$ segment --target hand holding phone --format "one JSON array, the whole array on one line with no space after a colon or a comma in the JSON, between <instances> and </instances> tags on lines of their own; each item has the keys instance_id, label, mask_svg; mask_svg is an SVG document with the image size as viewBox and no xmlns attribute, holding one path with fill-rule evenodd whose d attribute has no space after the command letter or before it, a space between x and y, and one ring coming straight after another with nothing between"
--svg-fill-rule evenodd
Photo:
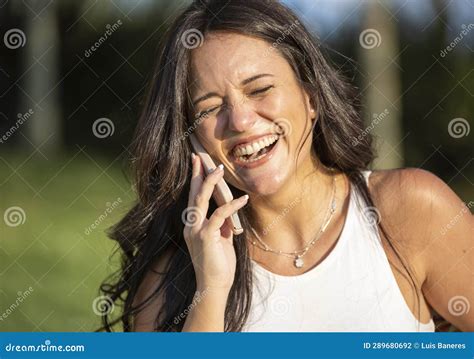
<instances>
[{"instance_id":1,"label":"hand holding phone","mask_svg":"<svg viewBox=\"0 0 474 359\"><path fill-rule=\"evenodd\" d=\"M195 151L192 157L192 170L187 207L182 213L182 220L184 224L183 235L186 244L194 267L196 279L196 288L198 292L208 291L216 294L219 300L226 300L235 279L237 260L236 251L234 245L234 234L240 234L242 230L236 212L248 203L248 194L236 199L232 199L232 194L223 180L224 176L224 170L221 164L217 168L207 156L199 144L194 141ZM212 196L220 206L207 216Z\"/></svg>"},{"instance_id":2,"label":"hand holding phone","mask_svg":"<svg viewBox=\"0 0 474 359\"><path fill-rule=\"evenodd\" d=\"M207 175L215 170L217 166L215 164L210 156L198 140L194 134L190 134L190 140L196 154L199 155L205 171ZM232 193L230 189L226 183L223 178L217 183L217 184L213 193L213 197L217 205L217 206L221 206L232 201L233 197ZM237 235L242 233L243 229L241 225L240 219L237 212L234 212L229 218L232 228L233 235Z\"/></svg>"}]
</instances>

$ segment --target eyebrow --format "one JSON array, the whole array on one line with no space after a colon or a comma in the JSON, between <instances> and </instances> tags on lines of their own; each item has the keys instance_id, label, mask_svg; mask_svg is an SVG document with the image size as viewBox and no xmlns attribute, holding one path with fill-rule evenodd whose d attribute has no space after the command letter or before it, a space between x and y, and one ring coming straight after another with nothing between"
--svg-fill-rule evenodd
<instances>
[{"instance_id":1,"label":"eyebrow","mask_svg":"<svg viewBox=\"0 0 474 359\"><path fill-rule=\"evenodd\" d=\"M273 75L272 74L262 73L263 74L258 74L246 79L242 81L241 81L240 85L243 86L256 80L263 77L269 77L267 76L273 77ZM195 106L200 102L208 99L214 97L218 97L219 95L218 93L214 92L210 92L193 101L193 106Z\"/></svg>"}]
</instances>

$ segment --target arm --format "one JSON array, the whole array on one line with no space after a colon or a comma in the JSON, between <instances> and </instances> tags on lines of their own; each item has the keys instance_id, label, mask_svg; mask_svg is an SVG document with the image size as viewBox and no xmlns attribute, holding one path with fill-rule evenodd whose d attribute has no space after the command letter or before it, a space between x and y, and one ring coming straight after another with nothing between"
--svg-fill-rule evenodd
<instances>
[{"instance_id":1,"label":"arm","mask_svg":"<svg viewBox=\"0 0 474 359\"><path fill-rule=\"evenodd\" d=\"M190 306L180 315L175 318L175 320L185 320L183 328L183 332L224 332L224 317L228 294L226 291L212 290L208 288L198 289ZM160 292L144 309L135 315L133 322L133 331L138 331L149 332L154 331L154 323L165 300ZM163 277L162 273L166 270L165 262L169 261L170 254L168 253L165 259L155 265L154 270L148 272L138 290L134 302L134 306L138 305L148 298L156 289Z\"/></svg>"},{"instance_id":2,"label":"arm","mask_svg":"<svg viewBox=\"0 0 474 359\"><path fill-rule=\"evenodd\" d=\"M185 332L224 332L224 318L227 299L227 293L222 293L215 291L205 290L201 291L197 291L192 303L182 331Z\"/></svg>"},{"instance_id":3,"label":"arm","mask_svg":"<svg viewBox=\"0 0 474 359\"><path fill-rule=\"evenodd\" d=\"M408 168L408 169L385 171L379 176L380 180L373 179L383 196L378 196L382 211L382 218L390 219L391 231L398 242L403 243L404 252L414 268L424 296L427 301L434 310L460 330L467 331L474 331L474 310L469 308L474 302L474 220L470 210L452 190L440 179L432 173L420 169ZM474 203L469 202L471 209Z\"/></svg>"},{"instance_id":4,"label":"arm","mask_svg":"<svg viewBox=\"0 0 474 359\"><path fill-rule=\"evenodd\" d=\"M422 199L426 201L427 205L423 206L426 226L426 242L425 249L420 252L420 258L426 270L426 279L422 289L427 300L437 312L456 327L463 331L474 331L474 308L468 309L474 302L474 218L470 211L474 203L470 202L466 205L461 200L442 180L430 173L424 171L418 174L418 182L425 188L421 194Z\"/></svg>"},{"instance_id":5,"label":"arm","mask_svg":"<svg viewBox=\"0 0 474 359\"><path fill-rule=\"evenodd\" d=\"M169 260L171 253L167 253L162 261L158 261L154 266L153 270L150 270L145 276L142 283L141 283L133 301L133 307L138 306L151 296L158 286L163 278L163 273L166 269L166 264ZM164 302L163 294L161 291L153 300L149 302L145 308L133 316L132 331L141 332L150 332L155 330L154 323Z\"/></svg>"},{"instance_id":6,"label":"arm","mask_svg":"<svg viewBox=\"0 0 474 359\"><path fill-rule=\"evenodd\" d=\"M370 180L376 205L381 213L381 218L397 246L414 270L415 279L426 300L433 309L461 331L474 331L474 309L467 310L474 303L474 220L468 207L473 208L473 201L466 206L456 194L441 180L430 172L420 169L408 168L374 172Z\"/></svg>"}]
</instances>

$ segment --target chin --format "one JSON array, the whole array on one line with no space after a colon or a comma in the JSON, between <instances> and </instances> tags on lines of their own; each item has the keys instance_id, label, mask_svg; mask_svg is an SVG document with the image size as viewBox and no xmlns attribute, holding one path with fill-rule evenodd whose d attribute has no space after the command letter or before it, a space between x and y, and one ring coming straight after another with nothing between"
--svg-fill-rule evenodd
<instances>
[{"instance_id":1,"label":"chin","mask_svg":"<svg viewBox=\"0 0 474 359\"><path fill-rule=\"evenodd\" d=\"M284 186L287 178L287 174L281 173L281 170L276 173L272 172L250 179L243 179L244 183L243 182L244 191L251 194L263 196L267 196L275 194L279 192Z\"/></svg>"}]
</instances>

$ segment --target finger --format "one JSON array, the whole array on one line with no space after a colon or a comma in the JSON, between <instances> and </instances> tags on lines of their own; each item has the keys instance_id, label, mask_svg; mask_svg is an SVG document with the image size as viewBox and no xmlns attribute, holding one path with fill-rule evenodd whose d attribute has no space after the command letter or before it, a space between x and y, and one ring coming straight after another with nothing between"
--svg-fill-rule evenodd
<instances>
[{"instance_id":1,"label":"finger","mask_svg":"<svg viewBox=\"0 0 474 359\"><path fill-rule=\"evenodd\" d=\"M225 222L226 218L230 217L234 213L247 204L248 200L248 194L241 197L223 205L216 209L209 219L208 224L207 222L207 227L210 233L216 231L222 227Z\"/></svg>"},{"instance_id":2,"label":"finger","mask_svg":"<svg viewBox=\"0 0 474 359\"><path fill-rule=\"evenodd\" d=\"M200 189L203 181L203 175L204 173L199 156L198 156L193 153L192 162L192 175L190 183L190 190L188 200L188 207L194 206L194 199L196 195Z\"/></svg>"},{"instance_id":3,"label":"finger","mask_svg":"<svg viewBox=\"0 0 474 359\"><path fill-rule=\"evenodd\" d=\"M205 178L200 189L195 197L194 205L206 216L209 206L209 202L211 198L213 192L217 183L222 179L224 171L223 169L223 165L219 165L216 169Z\"/></svg>"},{"instance_id":4,"label":"finger","mask_svg":"<svg viewBox=\"0 0 474 359\"><path fill-rule=\"evenodd\" d=\"M233 227L229 217L228 217L220 228L220 233L221 237L227 240L232 240L233 236Z\"/></svg>"},{"instance_id":5,"label":"finger","mask_svg":"<svg viewBox=\"0 0 474 359\"><path fill-rule=\"evenodd\" d=\"M199 156L198 156L193 153L191 157L192 161L192 175L190 184L190 188L188 198L188 206L182 211L181 218L185 226L183 233L186 239L186 233L190 233L191 228L200 229L205 218L205 214L198 208L194 204L196 195L199 191L202 185L203 179L203 174L204 174Z\"/></svg>"}]
</instances>

